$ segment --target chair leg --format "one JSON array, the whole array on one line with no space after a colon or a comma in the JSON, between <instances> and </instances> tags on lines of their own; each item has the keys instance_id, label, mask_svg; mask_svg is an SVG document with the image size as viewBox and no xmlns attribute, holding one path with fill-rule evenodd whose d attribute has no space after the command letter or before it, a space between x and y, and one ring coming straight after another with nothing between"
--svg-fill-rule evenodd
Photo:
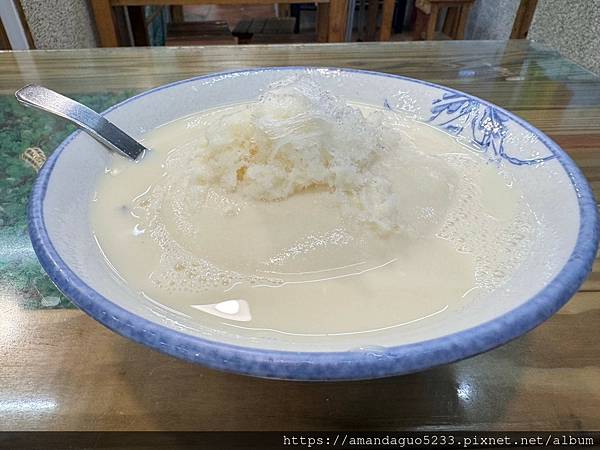
<instances>
[{"instance_id":1,"label":"chair leg","mask_svg":"<svg viewBox=\"0 0 600 450\"><path fill-rule=\"evenodd\" d=\"M278 17L282 18L289 17L290 17L290 5L285 3L279 3L281 4L277 4L277 7Z\"/></svg>"},{"instance_id":2,"label":"chair leg","mask_svg":"<svg viewBox=\"0 0 600 450\"><path fill-rule=\"evenodd\" d=\"M290 7L290 13L291 17L295 17L296 19L294 27L294 33L299 33L300 27L300 21L301 11L300 4L291 4Z\"/></svg>"},{"instance_id":3,"label":"chair leg","mask_svg":"<svg viewBox=\"0 0 600 450\"><path fill-rule=\"evenodd\" d=\"M435 31L438 14L438 5L435 4L431 4L431 12L428 17L427 27L426 32L426 40L435 40Z\"/></svg>"},{"instance_id":4,"label":"chair leg","mask_svg":"<svg viewBox=\"0 0 600 450\"><path fill-rule=\"evenodd\" d=\"M329 14L329 3L317 3L317 36L318 42L324 43L328 41Z\"/></svg>"},{"instance_id":5,"label":"chair leg","mask_svg":"<svg viewBox=\"0 0 600 450\"><path fill-rule=\"evenodd\" d=\"M447 10L446 16L442 30L444 34L452 38L452 39L456 39L455 35L458 22L458 18L460 7L449 7Z\"/></svg>"},{"instance_id":6,"label":"chair leg","mask_svg":"<svg viewBox=\"0 0 600 450\"><path fill-rule=\"evenodd\" d=\"M366 41L375 41L376 39L377 20L378 14L379 4L379 0L369 0L367 15L367 26Z\"/></svg>"},{"instance_id":7,"label":"chair leg","mask_svg":"<svg viewBox=\"0 0 600 450\"><path fill-rule=\"evenodd\" d=\"M417 9L416 12L415 22L414 26L413 35L413 40L421 40L425 21L426 20L426 16L421 10Z\"/></svg>"},{"instance_id":8,"label":"chair leg","mask_svg":"<svg viewBox=\"0 0 600 450\"><path fill-rule=\"evenodd\" d=\"M179 23L184 22L183 6L179 5L171 5L170 7L170 11L171 19L173 23Z\"/></svg>"},{"instance_id":9,"label":"chair leg","mask_svg":"<svg viewBox=\"0 0 600 450\"><path fill-rule=\"evenodd\" d=\"M465 35L465 31L466 23L468 18L471 5L470 4L466 4L461 7L460 19L458 23L456 32L455 39L459 40L463 40Z\"/></svg>"},{"instance_id":10,"label":"chair leg","mask_svg":"<svg viewBox=\"0 0 600 450\"><path fill-rule=\"evenodd\" d=\"M328 42L344 42L345 40L346 31L348 0L330 0L329 7Z\"/></svg>"},{"instance_id":11,"label":"chair leg","mask_svg":"<svg viewBox=\"0 0 600 450\"><path fill-rule=\"evenodd\" d=\"M391 33L393 17L395 6L395 0L383 0L382 19L379 38L380 41L389 41L391 37Z\"/></svg>"},{"instance_id":12,"label":"chair leg","mask_svg":"<svg viewBox=\"0 0 600 450\"><path fill-rule=\"evenodd\" d=\"M103 47L117 47L119 44L110 0L93 0L91 4L101 45Z\"/></svg>"}]
</instances>

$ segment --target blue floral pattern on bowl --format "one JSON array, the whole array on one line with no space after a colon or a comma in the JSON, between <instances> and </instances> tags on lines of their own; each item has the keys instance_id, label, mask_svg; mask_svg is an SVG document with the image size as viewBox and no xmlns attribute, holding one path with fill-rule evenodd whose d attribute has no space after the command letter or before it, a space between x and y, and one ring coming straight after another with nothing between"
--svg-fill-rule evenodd
<instances>
[{"instance_id":1,"label":"blue floral pattern on bowl","mask_svg":"<svg viewBox=\"0 0 600 450\"><path fill-rule=\"evenodd\" d=\"M490 105L485 105L473 98L463 94L452 92L445 92L442 97L432 101L431 114L428 122L454 135L461 135L470 137L470 142L475 150L481 153L487 154L492 158L499 161L504 160L515 165L536 165L555 158L555 154L528 159L522 159L508 154L505 145L505 139L509 133L508 124L510 119L507 115ZM469 128L465 134L465 126Z\"/></svg>"}]
</instances>

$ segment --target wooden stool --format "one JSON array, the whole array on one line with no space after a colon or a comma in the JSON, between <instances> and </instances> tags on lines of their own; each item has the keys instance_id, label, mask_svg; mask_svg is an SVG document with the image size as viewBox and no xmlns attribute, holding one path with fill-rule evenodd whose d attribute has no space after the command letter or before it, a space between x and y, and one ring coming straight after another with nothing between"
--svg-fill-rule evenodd
<instances>
[{"instance_id":1,"label":"wooden stool","mask_svg":"<svg viewBox=\"0 0 600 450\"><path fill-rule=\"evenodd\" d=\"M443 28L443 34L451 39L456 39L460 40L464 39L464 32L470 9L474 0L416 0L415 4L416 10L416 17L414 33L414 40L420 40L424 29L425 29L425 40L435 40L435 30L439 13L442 8L447 8L447 13L445 22Z\"/></svg>"}]
</instances>

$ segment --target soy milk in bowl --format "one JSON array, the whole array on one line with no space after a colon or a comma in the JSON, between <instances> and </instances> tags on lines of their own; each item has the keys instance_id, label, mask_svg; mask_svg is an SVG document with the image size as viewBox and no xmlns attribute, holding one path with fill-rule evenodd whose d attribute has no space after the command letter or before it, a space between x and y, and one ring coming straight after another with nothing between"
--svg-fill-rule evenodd
<instances>
[{"instance_id":1,"label":"soy milk in bowl","mask_svg":"<svg viewBox=\"0 0 600 450\"><path fill-rule=\"evenodd\" d=\"M127 322L99 318L111 328L161 350L222 369L278 378L325 379L365 378L406 372L457 359L495 346L534 326L569 296L565 290L543 307L536 303L569 262L583 227L590 225L586 257L581 260L577 280L586 274L595 240L595 212L587 225L581 221L581 204L564 164L573 165L563 153L504 112L467 96L408 80L361 72L297 69L245 72L241 77L252 89L242 89L239 75L193 80L159 90L139 99L140 120L147 122L140 137L151 152L136 164L114 154L104 154L90 170L87 204L76 214L85 214L89 241L79 257L95 255L95 269L81 272L79 281L88 288L96 281L95 300L118 306L118 318L133 308L141 321L127 332ZM161 102L182 98L158 124L141 103ZM539 190L565 200L565 212L573 216L558 220ZM228 92L228 102L206 99L210 88ZM368 87L374 79L387 95L383 98ZM136 99L113 110L134 107ZM579 193L590 194L580 179Z\"/></svg>"}]
</instances>

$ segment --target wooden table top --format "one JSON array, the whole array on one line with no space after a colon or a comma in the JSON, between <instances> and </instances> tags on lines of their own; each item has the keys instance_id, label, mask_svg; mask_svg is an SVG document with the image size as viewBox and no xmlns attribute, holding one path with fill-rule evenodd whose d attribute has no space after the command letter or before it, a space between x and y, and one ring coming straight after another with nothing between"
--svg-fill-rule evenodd
<instances>
[{"instance_id":1,"label":"wooden table top","mask_svg":"<svg viewBox=\"0 0 600 450\"><path fill-rule=\"evenodd\" d=\"M546 132L569 152L583 170L597 194L600 189L600 79L554 52L525 41L499 42L439 42L253 46L190 48L136 48L0 53L0 430L295 430L356 429L487 429L510 430L600 429L600 264L579 293L554 317L531 332L505 346L470 359L412 375L371 381L332 383L306 383L263 380L213 371L166 356L116 335L76 309L55 290L41 270L26 236L25 205L35 172L18 158L27 147L40 146L47 154L73 129L61 122L15 105L12 92L26 83L37 82L77 97L99 110L133 93L164 83L214 71L254 66L305 65L356 67L400 74L445 84L482 97L511 110Z\"/></svg>"}]
</instances>

